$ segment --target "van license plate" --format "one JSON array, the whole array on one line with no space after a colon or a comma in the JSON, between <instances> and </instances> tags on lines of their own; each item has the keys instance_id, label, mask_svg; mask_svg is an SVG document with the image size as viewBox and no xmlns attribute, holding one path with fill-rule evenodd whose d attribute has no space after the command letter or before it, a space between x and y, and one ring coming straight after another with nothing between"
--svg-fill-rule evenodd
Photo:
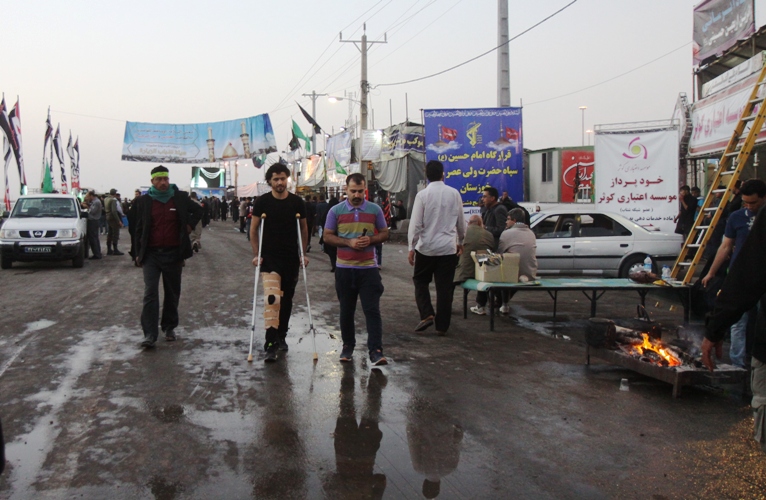
<instances>
[{"instance_id":1,"label":"van license plate","mask_svg":"<svg viewBox=\"0 0 766 500\"><path fill-rule=\"evenodd\" d=\"M27 246L29 247L25 247L25 252L28 253L51 253L52 250L51 247L39 246Z\"/></svg>"}]
</instances>

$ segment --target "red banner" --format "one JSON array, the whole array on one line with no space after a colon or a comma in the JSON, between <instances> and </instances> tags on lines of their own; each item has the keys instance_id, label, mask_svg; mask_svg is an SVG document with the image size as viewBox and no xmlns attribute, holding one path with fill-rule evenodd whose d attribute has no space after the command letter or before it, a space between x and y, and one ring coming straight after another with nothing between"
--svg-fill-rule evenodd
<instances>
[{"instance_id":1,"label":"red banner","mask_svg":"<svg viewBox=\"0 0 766 500\"><path fill-rule=\"evenodd\" d=\"M561 202L575 202L575 193L579 187L589 187L589 192L592 192L592 183L594 168L594 152L585 150L563 150L561 153Z\"/></svg>"}]
</instances>

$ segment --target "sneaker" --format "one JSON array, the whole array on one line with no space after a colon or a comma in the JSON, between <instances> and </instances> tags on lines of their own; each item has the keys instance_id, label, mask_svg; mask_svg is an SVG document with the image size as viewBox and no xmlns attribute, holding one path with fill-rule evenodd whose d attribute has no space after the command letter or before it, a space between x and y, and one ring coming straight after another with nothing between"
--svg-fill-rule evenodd
<instances>
[{"instance_id":1,"label":"sneaker","mask_svg":"<svg viewBox=\"0 0 766 500\"><path fill-rule=\"evenodd\" d=\"M352 361L354 347L352 346L348 346L344 345L340 356L340 361L343 362L348 362Z\"/></svg>"},{"instance_id":2,"label":"sneaker","mask_svg":"<svg viewBox=\"0 0 766 500\"><path fill-rule=\"evenodd\" d=\"M505 305L504 303L499 309L500 313L505 315L510 313L510 309L509 305Z\"/></svg>"},{"instance_id":3,"label":"sneaker","mask_svg":"<svg viewBox=\"0 0 766 500\"><path fill-rule=\"evenodd\" d=\"M381 350L376 350L371 352L370 353L370 360L374 366L388 365L388 363Z\"/></svg>"},{"instance_id":4,"label":"sneaker","mask_svg":"<svg viewBox=\"0 0 766 500\"><path fill-rule=\"evenodd\" d=\"M278 359L276 346L270 346L268 350L266 351L266 355L264 361L267 362L274 362Z\"/></svg>"},{"instance_id":5,"label":"sneaker","mask_svg":"<svg viewBox=\"0 0 766 500\"><path fill-rule=\"evenodd\" d=\"M150 349L155 347L155 342L149 338L145 338L141 343L140 346L147 349Z\"/></svg>"},{"instance_id":6,"label":"sneaker","mask_svg":"<svg viewBox=\"0 0 766 500\"><path fill-rule=\"evenodd\" d=\"M283 351L288 351L289 347L286 341L286 338L282 337L277 342L278 350Z\"/></svg>"},{"instance_id":7,"label":"sneaker","mask_svg":"<svg viewBox=\"0 0 766 500\"><path fill-rule=\"evenodd\" d=\"M165 332L165 340L168 341L173 341L177 340L177 336L175 334L173 330L169 330Z\"/></svg>"},{"instance_id":8,"label":"sneaker","mask_svg":"<svg viewBox=\"0 0 766 500\"><path fill-rule=\"evenodd\" d=\"M487 314L485 306L480 306L476 305L478 306L472 306L470 309L471 312L478 315L485 315Z\"/></svg>"}]
</instances>

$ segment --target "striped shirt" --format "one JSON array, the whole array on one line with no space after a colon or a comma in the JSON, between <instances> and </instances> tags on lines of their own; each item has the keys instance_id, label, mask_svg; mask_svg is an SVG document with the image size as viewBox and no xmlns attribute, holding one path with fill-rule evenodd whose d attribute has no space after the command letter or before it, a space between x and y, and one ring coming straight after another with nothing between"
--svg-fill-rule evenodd
<instances>
[{"instance_id":1,"label":"striped shirt","mask_svg":"<svg viewBox=\"0 0 766 500\"><path fill-rule=\"evenodd\" d=\"M381 230L387 228L385 218L380 207L365 200L358 208L351 205L347 199L346 201L333 207L328 213L325 225L325 230L335 231L337 236L348 239L361 237L366 229L366 236L373 237L376 229ZM337 267L358 269L377 268L375 249L374 245L370 245L360 251L349 247L338 247L337 252Z\"/></svg>"}]
</instances>

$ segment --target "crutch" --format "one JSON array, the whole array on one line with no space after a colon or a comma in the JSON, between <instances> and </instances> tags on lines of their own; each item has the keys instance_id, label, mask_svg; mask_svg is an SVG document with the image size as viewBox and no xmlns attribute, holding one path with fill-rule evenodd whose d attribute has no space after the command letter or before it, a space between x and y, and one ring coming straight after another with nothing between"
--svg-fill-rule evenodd
<instances>
[{"instance_id":1,"label":"crutch","mask_svg":"<svg viewBox=\"0 0 766 500\"><path fill-rule=\"evenodd\" d=\"M263 230L266 216L264 212L260 217L258 241L258 259L255 271L254 293L252 311L251 330L249 352L247 360L249 362L253 362L253 347L255 328L256 315L257 293L261 265L262 243Z\"/></svg>"},{"instance_id":2,"label":"crutch","mask_svg":"<svg viewBox=\"0 0 766 500\"><path fill-rule=\"evenodd\" d=\"M309 318L309 330L312 334L313 348L313 360L317 362L318 356L316 346L316 330L314 326L311 311L310 300L308 291L306 270L305 268L300 221L300 214L296 214L296 220L299 243L300 258L301 260L300 264L303 271L304 284L306 293L307 306Z\"/></svg>"}]
</instances>

